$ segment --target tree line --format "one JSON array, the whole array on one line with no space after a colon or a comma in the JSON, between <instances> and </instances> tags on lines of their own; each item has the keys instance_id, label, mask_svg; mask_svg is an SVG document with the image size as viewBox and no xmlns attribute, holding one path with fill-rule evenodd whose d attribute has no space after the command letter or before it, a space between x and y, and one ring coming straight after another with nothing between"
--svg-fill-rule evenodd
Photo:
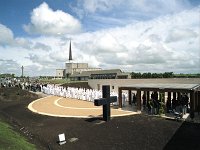
<instances>
[{"instance_id":1,"label":"tree line","mask_svg":"<svg viewBox=\"0 0 200 150\"><path fill-rule=\"evenodd\" d=\"M172 72L156 73L149 73L151 72L145 73L140 73L132 72L131 74L131 78L133 79L137 79L144 78L142 79L147 78L200 78L200 73L196 74L175 74Z\"/></svg>"}]
</instances>

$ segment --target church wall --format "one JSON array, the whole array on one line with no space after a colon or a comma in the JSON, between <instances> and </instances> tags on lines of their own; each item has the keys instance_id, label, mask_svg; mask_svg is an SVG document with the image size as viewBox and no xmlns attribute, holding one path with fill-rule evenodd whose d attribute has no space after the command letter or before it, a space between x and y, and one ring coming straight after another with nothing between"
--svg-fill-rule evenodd
<instances>
[{"instance_id":1,"label":"church wall","mask_svg":"<svg viewBox=\"0 0 200 150\"><path fill-rule=\"evenodd\" d=\"M60 78L64 77L65 74L65 70L63 69L56 69L56 77L62 77Z\"/></svg>"},{"instance_id":2,"label":"church wall","mask_svg":"<svg viewBox=\"0 0 200 150\"><path fill-rule=\"evenodd\" d=\"M77 68L88 68L88 64L86 63L77 63Z\"/></svg>"},{"instance_id":3,"label":"church wall","mask_svg":"<svg viewBox=\"0 0 200 150\"><path fill-rule=\"evenodd\" d=\"M72 72L72 63L67 63L65 64L66 74L72 74L73 70Z\"/></svg>"},{"instance_id":4,"label":"church wall","mask_svg":"<svg viewBox=\"0 0 200 150\"><path fill-rule=\"evenodd\" d=\"M76 72L81 73L79 72L83 71L87 70L88 66L88 64L86 63L67 63L65 64L66 74L72 74Z\"/></svg>"}]
</instances>

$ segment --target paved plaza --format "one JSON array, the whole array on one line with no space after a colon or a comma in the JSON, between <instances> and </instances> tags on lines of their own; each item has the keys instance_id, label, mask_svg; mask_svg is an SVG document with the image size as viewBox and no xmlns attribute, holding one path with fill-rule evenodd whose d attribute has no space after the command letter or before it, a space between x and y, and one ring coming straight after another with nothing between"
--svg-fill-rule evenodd
<instances>
[{"instance_id":1,"label":"paved plaza","mask_svg":"<svg viewBox=\"0 0 200 150\"><path fill-rule=\"evenodd\" d=\"M36 100L32 102L28 105L28 108L32 111L36 113L49 116L59 117L63 117L82 118L90 118L101 117L102 115L102 106L94 106L94 103L92 102L85 101L76 99L66 98L55 96L48 96ZM114 106L112 107L111 105L111 117L126 116L135 114L139 114L140 112L129 111L127 110L118 109Z\"/></svg>"}]
</instances>

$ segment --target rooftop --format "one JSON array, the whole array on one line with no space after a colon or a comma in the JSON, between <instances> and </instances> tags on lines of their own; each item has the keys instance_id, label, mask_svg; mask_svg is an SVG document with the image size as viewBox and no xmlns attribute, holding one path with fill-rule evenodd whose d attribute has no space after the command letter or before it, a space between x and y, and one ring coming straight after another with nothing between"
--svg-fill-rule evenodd
<instances>
[{"instance_id":1,"label":"rooftop","mask_svg":"<svg viewBox=\"0 0 200 150\"><path fill-rule=\"evenodd\" d=\"M118 73L122 74L122 71L119 69L112 69L108 70L102 70L88 71L83 71L80 73L75 73L72 75L71 76L71 77L75 77L80 76L78 77L83 76L87 76L99 74L114 74L112 73L120 74Z\"/></svg>"},{"instance_id":2,"label":"rooftop","mask_svg":"<svg viewBox=\"0 0 200 150\"><path fill-rule=\"evenodd\" d=\"M123 86L119 88L127 89L126 88L134 90L139 90L137 89L146 90L163 90L167 91L174 90L187 90L185 91L192 90L200 90L200 84L174 84L176 83L172 84L174 83L168 84L164 84L156 83L158 84L154 83L153 84L151 83L147 84L138 84Z\"/></svg>"}]
</instances>

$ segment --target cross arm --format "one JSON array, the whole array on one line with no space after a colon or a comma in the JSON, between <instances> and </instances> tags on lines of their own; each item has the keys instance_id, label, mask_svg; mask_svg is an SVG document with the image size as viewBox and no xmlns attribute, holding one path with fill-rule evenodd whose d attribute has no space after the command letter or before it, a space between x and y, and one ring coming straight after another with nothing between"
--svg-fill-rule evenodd
<instances>
[{"instance_id":1,"label":"cross arm","mask_svg":"<svg viewBox=\"0 0 200 150\"><path fill-rule=\"evenodd\" d=\"M99 99L94 99L94 104L95 106L99 106L107 104L106 98L101 98Z\"/></svg>"},{"instance_id":2,"label":"cross arm","mask_svg":"<svg viewBox=\"0 0 200 150\"><path fill-rule=\"evenodd\" d=\"M95 99L94 101L94 105L97 106L105 105L109 103L116 102L117 100L117 96L111 96L109 99L105 98Z\"/></svg>"}]
</instances>

